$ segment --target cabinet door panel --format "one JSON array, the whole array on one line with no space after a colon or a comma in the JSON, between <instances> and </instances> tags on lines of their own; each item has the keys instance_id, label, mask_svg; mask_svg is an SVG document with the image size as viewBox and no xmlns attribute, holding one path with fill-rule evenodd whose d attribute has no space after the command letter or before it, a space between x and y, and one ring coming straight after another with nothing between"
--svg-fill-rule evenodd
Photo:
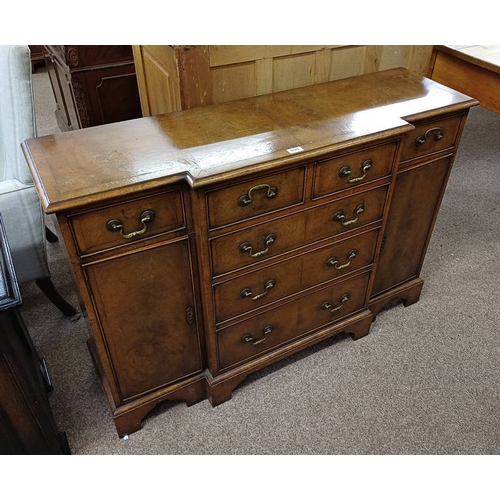
<instances>
[{"instance_id":1,"label":"cabinet door panel","mask_svg":"<svg viewBox=\"0 0 500 500\"><path fill-rule=\"evenodd\" d=\"M416 168L403 171L398 174L392 201L382 248L377 268L372 292L373 296L395 286L418 276L441 200L451 162L449 157Z\"/></svg>"},{"instance_id":2,"label":"cabinet door panel","mask_svg":"<svg viewBox=\"0 0 500 500\"><path fill-rule=\"evenodd\" d=\"M111 363L122 398L126 399L160 387L192 374L201 369L201 360L196 321L187 313L187 309L194 306L194 298L188 239L175 242L88 265L86 270L91 288L95 298L96 310Z\"/></svg>"}]
</instances>

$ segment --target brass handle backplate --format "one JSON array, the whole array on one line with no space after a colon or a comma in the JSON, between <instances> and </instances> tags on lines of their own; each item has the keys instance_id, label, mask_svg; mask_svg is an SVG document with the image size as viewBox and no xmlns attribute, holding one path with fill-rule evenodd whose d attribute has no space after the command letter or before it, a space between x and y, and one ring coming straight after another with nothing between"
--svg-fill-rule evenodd
<instances>
[{"instance_id":1,"label":"brass handle backplate","mask_svg":"<svg viewBox=\"0 0 500 500\"><path fill-rule=\"evenodd\" d=\"M238 198L238 206L244 207L252 203L253 199L252 195L253 191L264 189L268 189L265 196L269 199L273 198L277 196L278 190L276 187L265 184L260 184L262 185L257 185L251 188L248 193L243 195Z\"/></svg>"},{"instance_id":2,"label":"brass handle backplate","mask_svg":"<svg viewBox=\"0 0 500 500\"><path fill-rule=\"evenodd\" d=\"M333 313L341 309L344 303L349 300L350 297L349 294L344 294L339 300L339 305L335 307L331 304L328 302L324 302L321 307L323 310L327 310L331 313Z\"/></svg>"},{"instance_id":3,"label":"brass handle backplate","mask_svg":"<svg viewBox=\"0 0 500 500\"><path fill-rule=\"evenodd\" d=\"M436 127L428 130L422 135L418 136L415 141L415 145L418 147L424 144L427 140L427 135L432 133L433 131L434 133L434 141L436 142L440 140L444 137L444 133L442 129L438 127Z\"/></svg>"},{"instance_id":4,"label":"brass handle backplate","mask_svg":"<svg viewBox=\"0 0 500 500\"><path fill-rule=\"evenodd\" d=\"M273 279L269 279L264 285L264 292L254 296L252 291L251 288L245 288L241 290L240 295L243 298L249 298L253 301L260 299L266 296L269 290L275 286L277 281Z\"/></svg>"},{"instance_id":5,"label":"brass handle backplate","mask_svg":"<svg viewBox=\"0 0 500 500\"><path fill-rule=\"evenodd\" d=\"M246 242L241 243L238 250L242 253L248 252L251 257L256 258L261 256L265 254L269 251L270 245L275 242L277 238L276 234L270 234L265 237L264 243L266 244L266 249L253 253L253 249L250 243Z\"/></svg>"},{"instance_id":6,"label":"brass handle backplate","mask_svg":"<svg viewBox=\"0 0 500 500\"><path fill-rule=\"evenodd\" d=\"M257 345L263 342L267 339L269 334L271 333L273 329L272 325L267 325L263 330L263 336L258 339L254 339L250 334L246 334L243 338L242 336L242 341L246 343L250 343L254 345Z\"/></svg>"},{"instance_id":7,"label":"brass handle backplate","mask_svg":"<svg viewBox=\"0 0 500 500\"><path fill-rule=\"evenodd\" d=\"M355 208L355 213L356 217L353 219L345 221L345 215L343 211L338 211L334 214L333 219L335 221L340 221L343 226L347 226L352 224L356 222L359 218L359 216L364 210L364 204L360 204Z\"/></svg>"},{"instance_id":8,"label":"brass handle backplate","mask_svg":"<svg viewBox=\"0 0 500 500\"><path fill-rule=\"evenodd\" d=\"M340 270L349 266L351 262L352 259L356 257L357 253L357 249L352 249L347 255L347 262L343 264L339 265L339 263L337 257L332 257L326 261L326 265L335 267L335 269Z\"/></svg>"},{"instance_id":9,"label":"brass handle backplate","mask_svg":"<svg viewBox=\"0 0 500 500\"><path fill-rule=\"evenodd\" d=\"M362 171L363 176L357 178L347 179L349 183L357 182L365 179L367 171L374 165L371 159L367 159L361 163ZM350 167L345 165L339 169L338 176L341 178L346 178L350 177L351 173L352 173Z\"/></svg>"},{"instance_id":10,"label":"brass handle backplate","mask_svg":"<svg viewBox=\"0 0 500 500\"><path fill-rule=\"evenodd\" d=\"M140 221L143 227L139 230L134 231L130 233L123 233L123 225L122 221L118 219L114 219L110 220L106 223L106 229L111 232L120 232L120 234L123 238L128 239L144 234L148 228L148 224L155 219L155 215L154 211L150 210L146 210L140 214Z\"/></svg>"}]
</instances>

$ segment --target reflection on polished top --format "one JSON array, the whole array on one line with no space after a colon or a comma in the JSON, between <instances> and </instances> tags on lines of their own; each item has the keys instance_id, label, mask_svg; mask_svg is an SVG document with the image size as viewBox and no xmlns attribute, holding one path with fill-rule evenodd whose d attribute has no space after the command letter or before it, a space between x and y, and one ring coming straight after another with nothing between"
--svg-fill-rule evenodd
<instances>
[{"instance_id":1,"label":"reflection on polished top","mask_svg":"<svg viewBox=\"0 0 500 500\"><path fill-rule=\"evenodd\" d=\"M241 168L247 173L260 172L291 161L305 161L310 157L405 132L414 128L406 120L432 117L446 109L452 111L468 107L473 99L402 69L396 69L247 99L62 133L28 140L23 147L46 212L51 213L81 205L133 192L138 188L159 187L184 179L193 187L203 186L219 180L241 175Z\"/></svg>"}]
</instances>

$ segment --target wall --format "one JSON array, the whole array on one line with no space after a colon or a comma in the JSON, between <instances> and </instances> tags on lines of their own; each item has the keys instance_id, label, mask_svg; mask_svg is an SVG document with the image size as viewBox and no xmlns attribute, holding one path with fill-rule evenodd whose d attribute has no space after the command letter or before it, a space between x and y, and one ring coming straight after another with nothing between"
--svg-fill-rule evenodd
<instances>
[{"instance_id":1,"label":"wall","mask_svg":"<svg viewBox=\"0 0 500 500\"><path fill-rule=\"evenodd\" d=\"M433 46L405 45L394 46L384 45L375 46L367 45L293 46L289 45L269 46L159 46L144 45L133 47L142 108L144 116L153 115L204 105L223 102L305 86L402 66L423 75L427 74Z\"/></svg>"}]
</instances>

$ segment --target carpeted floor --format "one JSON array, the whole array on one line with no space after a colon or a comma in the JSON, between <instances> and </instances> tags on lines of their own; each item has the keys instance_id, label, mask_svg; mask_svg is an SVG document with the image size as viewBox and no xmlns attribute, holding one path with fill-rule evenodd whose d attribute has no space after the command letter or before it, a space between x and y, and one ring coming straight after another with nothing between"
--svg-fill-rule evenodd
<instances>
[{"instance_id":1,"label":"carpeted floor","mask_svg":"<svg viewBox=\"0 0 500 500\"><path fill-rule=\"evenodd\" d=\"M207 400L189 408L183 403L162 403L143 421L143 429L126 440L119 439L86 346L88 331L83 317L72 321L62 316L32 284L22 285L22 313L41 355L47 359L55 388L49 399L59 428L66 432L73 455L239 455L243 454L284 455L495 455L500 453L500 337L498 333L500 282L500 116L479 107L472 109L421 276L426 280L420 302L410 307L397 306L379 315L369 335L355 343L348 335L332 339L248 377L235 391L231 400L213 409ZM54 117L55 106L45 70L38 70L34 77L39 136L58 130ZM49 244L50 265L57 288L77 306L76 294L59 244Z\"/></svg>"}]
</instances>

